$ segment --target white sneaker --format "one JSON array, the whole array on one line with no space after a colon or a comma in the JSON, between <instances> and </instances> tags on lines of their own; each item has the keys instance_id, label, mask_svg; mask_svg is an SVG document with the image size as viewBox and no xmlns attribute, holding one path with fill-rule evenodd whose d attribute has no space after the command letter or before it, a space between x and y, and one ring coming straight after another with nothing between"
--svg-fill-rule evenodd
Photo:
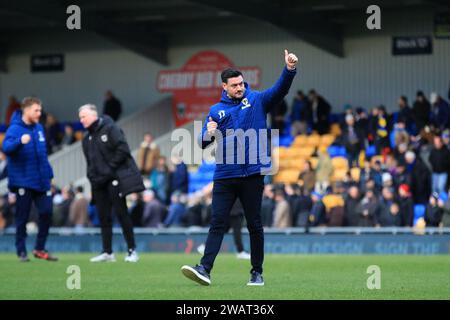
<instances>
[{"instance_id":1,"label":"white sneaker","mask_svg":"<svg viewBox=\"0 0 450 320\"><path fill-rule=\"evenodd\" d=\"M205 248L205 244L202 244L197 247L197 252L202 255L204 255Z\"/></svg>"},{"instance_id":2,"label":"white sneaker","mask_svg":"<svg viewBox=\"0 0 450 320\"><path fill-rule=\"evenodd\" d=\"M242 259L249 260L251 259L251 255L245 251L241 251L243 252L240 252L236 255L238 259Z\"/></svg>"},{"instance_id":3,"label":"white sneaker","mask_svg":"<svg viewBox=\"0 0 450 320\"><path fill-rule=\"evenodd\" d=\"M137 254L136 250L133 250L130 254L130 251L127 256L125 258L125 262L138 262L139 258L138 254Z\"/></svg>"},{"instance_id":4,"label":"white sneaker","mask_svg":"<svg viewBox=\"0 0 450 320\"><path fill-rule=\"evenodd\" d=\"M115 257L113 253L109 254L105 252L97 256L90 259L90 262L114 262L116 261Z\"/></svg>"}]
</instances>

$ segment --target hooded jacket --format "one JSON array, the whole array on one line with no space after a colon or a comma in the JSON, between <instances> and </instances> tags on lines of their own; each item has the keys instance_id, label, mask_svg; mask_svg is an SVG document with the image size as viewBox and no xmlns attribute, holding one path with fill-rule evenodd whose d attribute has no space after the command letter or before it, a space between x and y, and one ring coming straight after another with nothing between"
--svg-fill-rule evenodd
<instances>
[{"instance_id":1,"label":"hooded jacket","mask_svg":"<svg viewBox=\"0 0 450 320\"><path fill-rule=\"evenodd\" d=\"M8 188L12 191L22 188L31 189L40 192L50 191L51 181L53 177L53 171L48 160L44 130L41 124L37 124L27 125L22 119L23 114L21 110L17 110L12 117L11 124L6 133L2 146L3 152L7 155L8 167ZM29 143L25 145L21 143L21 137L26 134L30 135L31 139Z\"/></svg>"},{"instance_id":2,"label":"hooded jacket","mask_svg":"<svg viewBox=\"0 0 450 320\"><path fill-rule=\"evenodd\" d=\"M85 156L87 164L87 176L94 190L104 188L106 184L114 180L118 180L120 191L123 197L134 192L139 192L145 189L140 173L134 160L131 155L129 147L127 143L123 132L113 121L109 116L103 115L89 127L82 141L83 152Z\"/></svg>"},{"instance_id":3,"label":"hooded jacket","mask_svg":"<svg viewBox=\"0 0 450 320\"><path fill-rule=\"evenodd\" d=\"M213 180L242 177L270 172L271 168L269 139L271 134L267 128L267 113L286 96L297 70L289 70L285 67L278 81L270 88L261 92L251 90L246 82L245 85L246 90L242 99L233 99L228 96L226 91L222 91L221 101L211 107L199 138L199 143L203 149L216 140L218 144L216 150L216 167ZM218 124L217 135L210 136L207 131L207 124L210 116Z\"/></svg>"}]
</instances>

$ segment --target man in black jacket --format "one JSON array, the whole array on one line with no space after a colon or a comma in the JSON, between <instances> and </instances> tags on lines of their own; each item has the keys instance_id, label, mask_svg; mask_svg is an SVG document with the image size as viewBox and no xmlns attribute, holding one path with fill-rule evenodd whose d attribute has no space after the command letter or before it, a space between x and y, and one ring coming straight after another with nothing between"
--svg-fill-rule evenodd
<instances>
[{"instance_id":1,"label":"man in black jacket","mask_svg":"<svg viewBox=\"0 0 450 320\"><path fill-rule=\"evenodd\" d=\"M87 130L82 142L83 150L87 164L87 176L92 186L92 196L99 213L103 246L103 253L91 259L91 262L115 261L115 257L112 251L112 207L122 227L123 233L128 246L128 254L124 260L128 262L137 262L139 258L136 252L132 221L128 214L125 196L131 193L143 191L145 188L137 166L132 157L123 132L113 121L109 116L99 117L95 106L91 104L80 106L79 113L80 122Z\"/></svg>"}]
</instances>

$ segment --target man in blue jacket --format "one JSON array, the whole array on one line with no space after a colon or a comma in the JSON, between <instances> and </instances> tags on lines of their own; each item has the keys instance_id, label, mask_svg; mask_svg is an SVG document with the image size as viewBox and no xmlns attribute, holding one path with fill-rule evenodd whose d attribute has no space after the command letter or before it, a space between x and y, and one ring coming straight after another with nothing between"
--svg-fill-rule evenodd
<instances>
[{"instance_id":1,"label":"man in blue jacket","mask_svg":"<svg viewBox=\"0 0 450 320\"><path fill-rule=\"evenodd\" d=\"M268 141L266 121L267 113L287 95L296 72L297 57L285 49L285 61L286 65L278 81L270 89L260 92L252 91L244 81L242 74L239 70L231 69L224 70L221 75L223 88L221 101L211 107L205 123L200 141L203 149L214 141L217 141L216 158L216 166L214 178L211 225L206 243L205 252L199 264L193 267L185 265L181 269L183 274L190 279L202 285L211 285L210 274L213 267L214 261L220 249L224 234L227 230L230 212L237 198L241 201L244 211L250 236L251 258L252 267L250 280L246 285L255 286L263 286L262 268L264 255L264 236L260 213L264 183L264 174L270 173L270 156L268 161L264 159L268 148ZM248 137L249 143L246 143Z\"/></svg>"},{"instance_id":2,"label":"man in blue jacket","mask_svg":"<svg viewBox=\"0 0 450 320\"><path fill-rule=\"evenodd\" d=\"M44 130L39 121L42 111L42 103L38 98L28 97L22 101L21 109L16 111L13 115L11 125L7 130L3 144L3 152L8 156L8 188L15 193L17 198L16 221L16 248L19 259L24 262L28 261L26 246L26 225L29 218L31 206L33 202L39 213L38 224L39 229L33 254L37 258L55 262L57 258L49 254L45 249L45 245L51 221L52 209L51 180L53 176L53 172L48 160Z\"/></svg>"}]
</instances>

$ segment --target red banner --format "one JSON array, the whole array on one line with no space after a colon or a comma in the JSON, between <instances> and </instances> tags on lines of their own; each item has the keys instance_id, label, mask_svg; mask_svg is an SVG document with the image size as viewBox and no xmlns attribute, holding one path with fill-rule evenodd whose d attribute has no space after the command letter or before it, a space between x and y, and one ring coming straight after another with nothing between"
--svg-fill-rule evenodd
<instances>
[{"instance_id":1,"label":"red banner","mask_svg":"<svg viewBox=\"0 0 450 320\"><path fill-rule=\"evenodd\" d=\"M172 110L175 120L176 126L180 126L196 119L202 118L207 114L211 105L219 102L222 89L220 75L223 70L230 67L236 67L226 56L219 52L215 51L202 51L191 57L181 69L164 71L159 72L157 80L157 89L161 92L173 92L173 101ZM260 83L260 69L257 67L237 67L243 74L244 80L253 88L259 87Z\"/></svg>"}]
</instances>

